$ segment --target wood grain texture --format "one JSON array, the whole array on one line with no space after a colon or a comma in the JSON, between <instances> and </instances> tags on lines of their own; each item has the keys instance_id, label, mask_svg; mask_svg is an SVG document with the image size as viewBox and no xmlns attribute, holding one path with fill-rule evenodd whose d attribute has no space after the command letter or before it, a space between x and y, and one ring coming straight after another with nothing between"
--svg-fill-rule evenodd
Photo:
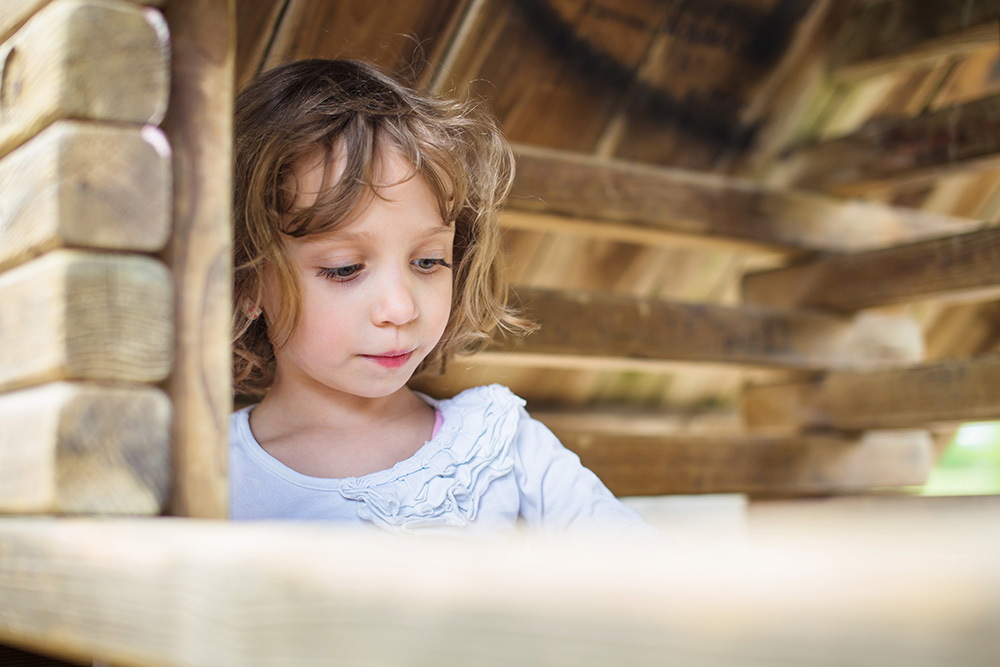
<instances>
[{"instance_id":1,"label":"wood grain texture","mask_svg":"<svg viewBox=\"0 0 1000 667\"><path fill-rule=\"evenodd\" d=\"M0 10L0 41L4 40L20 27L35 13L51 1L49 0L4 0ZM146 6L162 6L168 0L129 0L136 4Z\"/></svg>"},{"instance_id":2,"label":"wood grain texture","mask_svg":"<svg viewBox=\"0 0 1000 667\"><path fill-rule=\"evenodd\" d=\"M163 248L169 236L172 195L169 146L159 130L153 127L137 128L77 121L57 121L27 143L0 160L0 267L8 266L57 247L74 247L155 252Z\"/></svg>"},{"instance_id":3,"label":"wood grain texture","mask_svg":"<svg viewBox=\"0 0 1000 667\"><path fill-rule=\"evenodd\" d=\"M990 227L969 233L863 253L827 256L805 264L745 275L742 281L743 301L780 307L825 308L840 311L854 311L866 308L919 301L931 298L967 298L974 296L984 299L1000 294L1000 228Z\"/></svg>"},{"instance_id":4,"label":"wood grain texture","mask_svg":"<svg viewBox=\"0 0 1000 667\"><path fill-rule=\"evenodd\" d=\"M226 475L228 416L232 409L230 328L231 308L232 111L234 78L234 4L232 0L175 0L166 5L166 17L172 35L173 53L171 68L170 111L162 126L173 148L173 235L166 254L174 277L176 332L174 353L175 363L168 390L174 405L172 514L220 519L228 514Z\"/></svg>"},{"instance_id":5,"label":"wood grain texture","mask_svg":"<svg viewBox=\"0 0 1000 667\"><path fill-rule=\"evenodd\" d=\"M539 231L580 225L587 234L626 241L665 245L684 235L770 249L840 251L867 249L968 230L974 225L970 220L858 200L846 201L814 194L769 188L744 179L602 159L566 151L554 151L519 145L517 151L517 173L504 225ZM535 217L518 219L527 212Z\"/></svg>"},{"instance_id":6,"label":"wood grain texture","mask_svg":"<svg viewBox=\"0 0 1000 667\"><path fill-rule=\"evenodd\" d=\"M918 325L908 318L872 315L855 320L817 313L704 304L684 304L594 292L544 290L519 287L516 292L518 305L541 326L538 331L522 339L495 339L493 349L533 355L578 356L648 360L693 361L809 370L868 367L922 359L922 338Z\"/></svg>"},{"instance_id":7,"label":"wood grain texture","mask_svg":"<svg viewBox=\"0 0 1000 667\"><path fill-rule=\"evenodd\" d=\"M166 378L170 370L172 337L171 277L164 265L153 258L125 255L101 254L72 250L56 250L0 275L0 388L10 388L63 379L159 382Z\"/></svg>"},{"instance_id":8,"label":"wood grain texture","mask_svg":"<svg viewBox=\"0 0 1000 667\"><path fill-rule=\"evenodd\" d=\"M812 427L846 429L897 428L919 427L945 423L1000 419L1000 356L990 355L976 358L930 363L907 368L880 371L831 373L812 381L753 386L746 388L743 395L743 414L748 427L760 429L795 429Z\"/></svg>"},{"instance_id":9,"label":"wood grain texture","mask_svg":"<svg viewBox=\"0 0 1000 667\"><path fill-rule=\"evenodd\" d=\"M153 387L117 387L60 382L0 395L0 513L104 514L158 514L165 505L169 484L170 401L162 391Z\"/></svg>"},{"instance_id":10,"label":"wood grain texture","mask_svg":"<svg viewBox=\"0 0 1000 667\"><path fill-rule=\"evenodd\" d=\"M73 118L156 124L162 119L166 107L169 82L169 47L165 24L159 12L118 0L55 0L40 11L0 47L0 155L7 153L56 119Z\"/></svg>"},{"instance_id":11,"label":"wood grain texture","mask_svg":"<svg viewBox=\"0 0 1000 667\"><path fill-rule=\"evenodd\" d=\"M115 664L148 666L349 664L520 665L639 665L692 664L715 667L755 664L784 667L841 664L868 667L889 665L991 667L1000 648L1000 580L995 564L1000 555L995 507L990 513L944 512L937 521L882 521L878 531L809 531L806 520L782 537L688 549L586 536L551 539L410 539L332 530L324 526L259 525L177 520L2 520L0 529L0 638L84 659L96 656Z\"/></svg>"},{"instance_id":12,"label":"wood grain texture","mask_svg":"<svg viewBox=\"0 0 1000 667\"><path fill-rule=\"evenodd\" d=\"M777 168L775 178L790 185L845 196L862 194L873 189L903 183L910 185L929 182L940 176L961 172L996 167L1000 151L1000 94L990 96L912 117L884 117L870 120L854 133L825 141L805 144L795 148Z\"/></svg>"},{"instance_id":13,"label":"wood grain texture","mask_svg":"<svg viewBox=\"0 0 1000 667\"><path fill-rule=\"evenodd\" d=\"M817 435L767 436L737 435L719 436L651 436L586 433L556 430L565 446L578 454L583 464L595 472L615 495L643 495L722 493L740 493L774 495L800 495L862 492L873 488L920 485L925 483L933 465L933 441L926 431L899 431L871 432L857 438Z\"/></svg>"}]
</instances>

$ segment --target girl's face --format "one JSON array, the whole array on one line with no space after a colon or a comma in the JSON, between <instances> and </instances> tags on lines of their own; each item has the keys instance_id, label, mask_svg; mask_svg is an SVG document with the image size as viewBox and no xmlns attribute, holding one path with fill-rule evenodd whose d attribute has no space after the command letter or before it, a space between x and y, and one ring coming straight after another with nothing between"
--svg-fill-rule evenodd
<instances>
[{"instance_id":1,"label":"girl's face","mask_svg":"<svg viewBox=\"0 0 1000 667\"><path fill-rule=\"evenodd\" d=\"M448 322L452 296L452 260L454 227L443 220L434 197L424 179L417 175L404 182L381 189L361 214L331 232L295 239L286 237L286 249L298 273L302 305L300 321L285 346L276 352L276 388L301 388L371 398L387 396L402 388L420 363L438 343ZM310 205L323 187L323 166L309 163L297 170L299 193L297 206ZM382 162L381 182L395 183L407 175L410 166L400 157L389 152ZM275 313L280 292L273 283L265 285L264 312ZM339 177L334 168L329 178Z\"/></svg>"}]
</instances>

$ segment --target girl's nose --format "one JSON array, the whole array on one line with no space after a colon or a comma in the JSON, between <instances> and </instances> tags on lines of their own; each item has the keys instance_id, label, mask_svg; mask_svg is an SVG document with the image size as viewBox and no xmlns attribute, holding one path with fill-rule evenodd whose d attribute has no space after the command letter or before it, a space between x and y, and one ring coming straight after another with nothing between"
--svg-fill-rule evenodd
<instances>
[{"instance_id":1,"label":"girl's nose","mask_svg":"<svg viewBox=\"0 0 1000 667\"><path fill-rule=\"evenodd\" d=\"M391 276L382 282L373 308L372 317L373 323L377 326L393 325L397 326L405 324L416 319L419 313L414 292L414 286L403 276Z\"/></svg>"}]
</instances>

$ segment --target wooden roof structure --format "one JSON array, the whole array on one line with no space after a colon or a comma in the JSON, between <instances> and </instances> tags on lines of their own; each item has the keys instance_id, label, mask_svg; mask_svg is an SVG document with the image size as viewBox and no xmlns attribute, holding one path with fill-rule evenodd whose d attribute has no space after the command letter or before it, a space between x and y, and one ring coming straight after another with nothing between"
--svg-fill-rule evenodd
<instances>
[{"instance_id":1,"label":"wooden roof structure","mask_svg":"<svg viewBox=\"0 0 1000 667\"><path fill-rule=\"evenodd\" d=\"M490 350L415 381L415 387L440 396L489 381L507 384L619 495L743 493L764 497L846 494L923 484L946 435L965 420L1000 419L1000 57L998 0L4 0L0 7L0 514L0 564L0 641L69 658L139 665L280 664L315 661L543 663L696 661L717 665L803 663L795 656L842 655L841 664L994 664L1000 650L996 504L891 511L889 522L863 521L858 549L837 540L867 509L817 523L804 544L687 555L582 541L524 549L492 544L393 543L298 526L234 526L225 522L230 308L231 116L234 91L258 71L296 57L355 57L372 61L422 89L474 93L495 111L516 149L519 175L502 223L513 293L542 328L522 341L497 338ZM464 563L432 577L432 563ZM899 549L920 557L900 564Z\"/></svg>"}]
</instances>

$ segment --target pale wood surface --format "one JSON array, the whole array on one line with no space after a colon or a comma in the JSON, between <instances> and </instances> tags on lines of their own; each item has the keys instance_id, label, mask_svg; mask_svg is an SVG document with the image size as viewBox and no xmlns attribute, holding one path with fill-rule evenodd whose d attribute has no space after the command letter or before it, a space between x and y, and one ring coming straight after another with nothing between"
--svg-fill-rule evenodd
<instances>
[{"instance_id":1,"label":"pale wood surface","mask_svg":"<svg viewBox=\"0 0 1000 667\"><path fill-rule=\"evenodd\" d=\"M163 126L174 152L173 234L167 253L175 284L175 362L168 389L174 407L172 512L178 515L217 518L227 516L226 452L229 414L232 408L231 371L231 304L232 112L235 40L232 0L176 0L169 3L165 11L173 42L171 105Z\"/></svg>"},{"instance_id":2,"label":"pale wood surface","mask_svg":"<svg viewBox=\"0 0 1000 667\"><path fill-rule=\"evenodd\" d=\"M539 330L524 338L495 338L494 349L532 355L594 356L612 359L691 361L776 367L803 370L862 367L921 360L923 352L921 334L915 322L907 318L871 314L855 319L818 313L778 310L753 306L732 307L703 304L684 304L595 292L578 292L517 288L517 300L527 315L540 324Z\"/></svg>"},{"instance_id":3,"label":"pale wood surface","mask_svg":"<svg viewBox=\"0 0 1000 667\"><path fill-rule=\"evenodd\" d=\"M545 232L550 219L564 230L580 224L590 236L656 245L675 243L679 234L769 249L844 251L881 247L970 229L970 220L861 201L844 201L816 194L767 188L745 179L603 159L576 153L517 146L517 176L508 206L512 212L505 225ZM516 217L524 211L544 215L521 222Z\"/></svg>"},{"instance_id":4,"label":"pale wood surface","mask_svg":"<svg viewBox=\"0 0 1000 667\"><path fill-rule=\"evenodd\" d=\"M165 505L170 475L169 456L170 404L165 394L157 388L140 386L120 387L59 382L0 395L0 513L109 514L158 514Z\"/></svg>"},{"instance_id":5,"label":"pale wood surface","mask_svg":"<svg viewBox=\"0 0 1000 667\"><path fill-rule=\"evenodd\" d=\"M864 253L827 256L806 264L745 275L742 282L744 301L780 307L816 307L845 311L917 301L932 298L986 298L1000 294L1000 227L992 227L968 233Z\"/></svg>"},{"instance_id":6,"label":"pale wood surface","mask_svg":"<svg viewBox=\"0 0 1000 667\"><path fill-rule=\"evenodd\" d=\"M800 495L860 492L880 487L917 486L925 483L933 465L933 442L927 431L872 431L858 437L813 435L769 436L735 435L702 436L691 434L666 436L584 433L560 429L555 431L565 446L578 454L583 464L595 472L614 494L626 496L713 493L739 493L781 495Z\"/></svg>"},{"instance_id":7,"label":"pale wood surface","mask_svg":"<svg viewBox=\"0 0 1000 667\"><path fill-rule=\"evenodd\" d=\"M8 152L57 118L74 118L157 124L162 118L166 107L169 82L169 47L165 24L159 12L118 0L53 0L0 47L0 101L4 110L0 123L0 155Z\"/></svg>"},{"instance_id":8,"label":"pale wood surface","mask_svg":"<svg viewBox=\"0 0 1000 667\"><path fill-rule=\"evenodd\" d=\"M1000 545L996 507L989 514L945 512L938 521L882 523L880 532L812 532L806 519L777 537L702 549L583 537L543 540L418 539L338 531L318 526L227 524L171 519L136 521L0 520L0 639L85 658L95 655L121 665L498 665L786 665L939 667L943 665L993 666L1000 647Z\"/></svg>"},{"instance_id":9,"label":"pale wood surface","mask_svg":"<svg viewBox=\"0 0 1000 667\"><path fill-rule=\"evenodd\" d=\"M36 12L52 0L4 0L0 9L0 41L7 38ZM129 0L139 5L148 6L163 6L167 0Z\"/></svg>"},{"instance_id":10,"label":"pale wood surface","mask_svg":"<svg viewBox=\"0 0 1000 667\"><path fill-rule=\"evenodd\" d=\"M170 203L172 199L169 146L159 130L150 126L142 128L76 121L57 121L27 143L0 160L0 268L16 263L51 249L64 246L155 252L163 248L170 233Z\"/></svg>"},{"instance_id":11,"label":"pale wood surface","mask_svg":"<svg viewBox=\"0 0 1000 667\"><path fill-rule=\"evenodd\" d=\"M0 388L10 388L61 379L82 379L143 382L157 382L166 378L171 366L172 324L170 275L161 262L148 257L94 253L75 250L56 250L0 275Z\"/></svg>"},{"instance_id":12,"label":"pale wood surface","mask_svg":"<svg viewBox=\"0 0 1000 667\"><path fill-rule=\"evenodd\" d=\"M850 429L907 427L968 421L1000 419L1000 355L990 355L975 358L930 363L909 368L864 372L834 372L812 381L747 387L743 395L743 414L749 426L762 429L816 427Z\"/></svg>"}]
</instances>

